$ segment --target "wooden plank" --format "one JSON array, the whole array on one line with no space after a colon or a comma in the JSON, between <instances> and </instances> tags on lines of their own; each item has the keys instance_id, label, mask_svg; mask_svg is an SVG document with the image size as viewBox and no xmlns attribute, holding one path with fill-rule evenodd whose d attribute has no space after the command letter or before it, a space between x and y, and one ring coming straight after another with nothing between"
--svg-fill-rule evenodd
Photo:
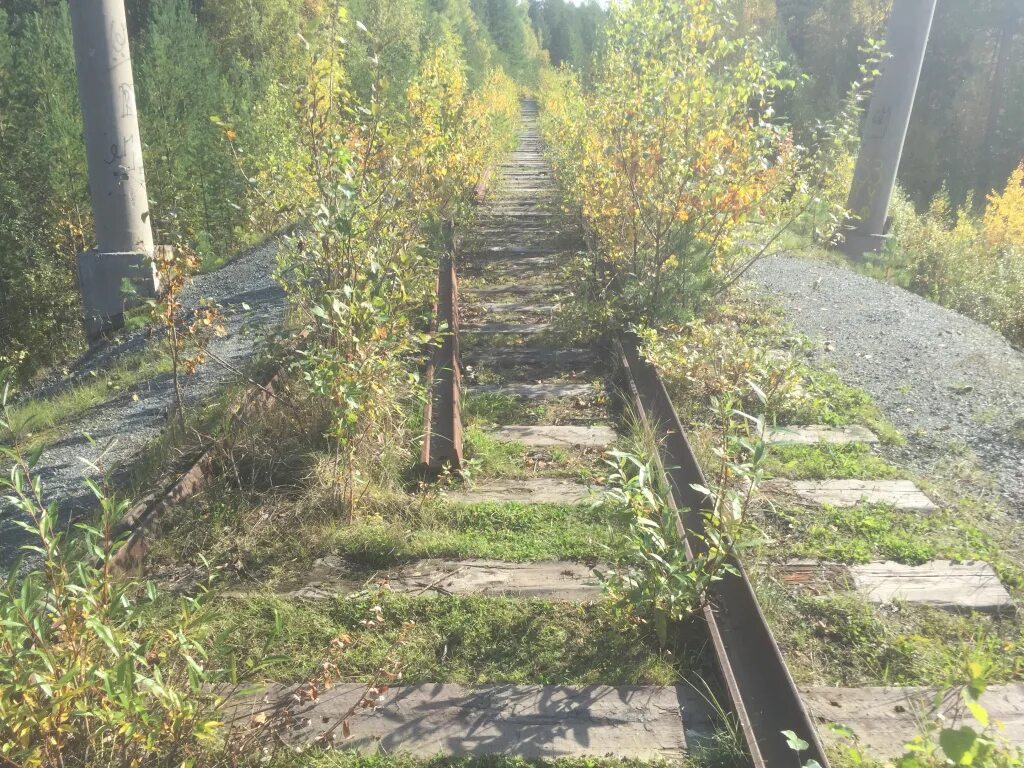
<instances>
[{"instance_id":1,"label":"wooden plank","mask_svg":"<svg viewBox=\"0 0 1024 768\"><path fill-rule=\"evenodd\" d=\"M779 487L789 486L796 495L817 504L826 504L838 507L852 507L860 503L881 504L890 504L901 510L929 512L938 510L936 506L914 483L908 480L892 480L872 481L841 479L818 481L793 481L784 485L776 483Z\"/></svg>"},{"instance_id":2,"label":"wooden plank","mask_svg":"<svg viewBox=\"0 0 1024 768\"><path fill-rule=\"evenodd\" d=\"M489 431L488 435L501 442L514 442L537 448L550 447L567 447L604 448L617 440L617 433L608 425L586 426L577 426L567 425L563 426L541 425L530 426L508 425Z\"/></svg>"},{"instance_id":3,"label":"wooden plank","mask_svg":"<svg viewBox=\"0 0 1024 768\"><path fill-rule=\"evenodd\" d=\"M489 315L513 315L517 316L528 315L535 315L550 316L554 314L557 309L556 305L543 304L538 305L526 302L485 302L480 307Z\"/></svg>"},{"instance_id":4,"label":"wooden plank","mask_svg":"<svg viewBox=\"0 0 1024 768\"><path fill-rule=\"evenodd\" d=\"M506 295L511 296L551 295L565 290L565 286L561 284L522 284L515 283L511 284L502 284L485 287L470 286L463 289L462 294L480 297L490 297Z\"/></svg>"},{"instance_id":5,"label":"wooden plank","mask_svg":"<svg viewBox=\"0 0 1024 768\"><path fill-rule=\"evenodd\" d=\"M852 729L869 753L883 760L895 759L903 754L903 745L920 733L921 725L941 714L945 719L945 725L956 727L965 722L980 731L981 727L965 710L958 690L945 692L923 687L889 688L880 687L850 688L811 687L801 691L804 701L816 722L842 724ZM1024 744L1024 683L991 686L982 694L981 701L993 721L1003 723L1002 737L1011 744ZM828 740L839 741L838 737L825 727L818 730Z\"/></svg>"},{"instance_id":6,"label":"wooden plank","mask_svg":"<svg viewBox=\"0 0 1024 768\"><path fill-rule=\"evenodd\" d=\"M854 443L862 443L873 444L878 442L878 438L867 428L857 425L842 427L832 427L824 425L768 427L765 432L765 439L767 443L775 445L815 445L819 444L840 445Z\"/></svg>"},{"instance_id":7,"label":"wooden plank","mask_svg":"<svg viewBox=\"0 0 1024 768\"><path fill-rule=\"evenodd\" d=\"M512 347L492 348L466 351L463 359L472 358L472 363L477 366L485 366L497 369L524 368L554 368L562 370L572 370L597 366L599 361L591 350L575 348L544 351L533 349L520 349Z\"/></svg>"},{"instance_id":8,"label":"wooden plank","mask_svg":"<svg viewBox=\"0 0 1024 768\"><path fill-rule=\"evenodd\" d=\"M505 395L526 400L548 400L566 397L574 397L579 398L595 396L598 392L593 384L572 382L560 383L549 383L508 385L484 385L470 387L468 394L472 396L490 393Z\"/></svg>"},{"instance_id":9,"label":"wooden plank","mask_svg":"<svg viewBox=\"0 0 1024 768\"><path fill-rule=\"evenodd\" d=\"M590 501L594 498L589 487L579 483L557 478L537 478L524 480L508 479L499 479L474 483L471 488L446 494L446 498L455 503L472 504L491 502L504 502L528 504L581 504Z\"/></svg>"},{"instance_id":10,"label":"wooden plank","mask_svg":"<svg viewBox=\"0 0 1024 768\"><path fill-rule=\"evenodd\" d=\"M401 753L420 757L501 755L510 754L529 759L590 756L650 760L682 760L687 754L687 734L706 735L711 717L701 699L683 686L634 686L486 685L474 687L450 684L427 684L393 687L375 708L359 708L350 721L351 739L343 741L340 720L363 697L364 686L344 683L321 693L316 700L297 704L291 687L274 685L261 694L237 700L228 716L234 726L243 727L253 717L266 719L270 712L285 710L290 727L281 730L280 737L293 744L310 744L334 737L339 746L362 752Z\"/></svg>"},{"instance_id":11,"label":"wooden plank","mask_svg":"<svg viewBox=\"0 0 1024 768\"><path fill-rule=\"evenodd\" d=\"M500 244L494 245L486 246L476 251L470 251L471 256L480 256L487 257L516 255L525 256L556 255L564 251L550 246L536 245L522 245Z\"/></svg>"},{"instance_id":12,"label":"wooden plank","mask_svg":"<svg viewBox=\"0 0 1024 768\"><path fill-rule=\"evenodd\" d=\"M473 326L467 326L462 329L463 334L473 334L486 335L501 334L534 335L550 329L550 324L545 322L533 323L515 323L491 322Z\"/></svg>"},{"instance_id":13,"label":"wooden plank","mask_svg":"<svg viewBox=\"0 0 1024 768\"><path fill-rule=\"evenodd\" d=\"M602 591L600 579L595 570L587 565L570 561L544 561L519 563L479 559L456 560L428 559L369 574L354 572L343 557L330 556L316 560L300 581L282 592L283 596L300 599L325 599L360 591L373 586L380 586L401 594L432 596L441 594L462 595L477 595L516 598L537 598L574 602L591 602L599 598Z\"/></svg>"},{"instance_id":14,"label":"wooden plank","mask_svg":"<svg viewBox=\"0 0 1024 768\"><path fill-rule=\"evenodd\" d=\"M851 566L850 571L855 588L871 602L881 604L897 601L929 605L943 609L964 612L976 611L993 613L1013 611L1013 601L990 564L984 562L956 563L944 559L914 566L890 562L882 562Z\"/></svg>"},{"instance_id":15,"label":"wooden plank","mask_svg":"<svg viewBox=\"0 0 1024 768\"><path fill-rule=\"evenodd\" d=\"M853 565L799 559L786 562L780 569L780 577L785 584L810 589L821 594L853 589L873 603L879 605L899 601L930 606L949 611L998 613L1014 611L1015 607L1009 594L990 565L983 562L957 563L947 560L938 560L919 565L906 565L888 561Z\"/></svg>"}]
</instances>

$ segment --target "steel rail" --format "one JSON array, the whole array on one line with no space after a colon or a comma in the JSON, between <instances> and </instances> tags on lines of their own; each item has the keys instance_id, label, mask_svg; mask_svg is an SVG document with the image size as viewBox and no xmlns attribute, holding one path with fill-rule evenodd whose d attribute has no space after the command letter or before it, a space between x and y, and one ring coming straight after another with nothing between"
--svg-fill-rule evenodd
<instances>
[{"instance_id":1,"label":"steel rail","mask_svg":"<svg viewBox=\"0 0 1024 768\"><path fill-rule=\"evenodd\" d=\"M736 573L727 573L710 588L709 600L702 613L721 681L741 731L754 768L792 768L813 760L824 768L829 765L825 750L760 606L742 563L733 556L730 561ZM628 335L611 345L612 370L620 376L625 398L656 436L660 455L656 457L670 488L669 500L679 535L685 538L688 558L707 550L705 516L710 500L693 486L707 487L706 477L686 437L685 430L656 369L640 354L636 336ZM430 393L425 412L429 433L423 447L422 462L436 472L447 463L457 470L462 465L461 383L459 349L458 296L454 264L449 252L440 264L437 288L437 316L451 331L431 361ZM809 746L799 754L794 753L782 731L791 731Z\"/></svg>"},{"instance_id":2,"label":"steel rail","mask_svg":"<svg viewBox=\"0 0 1024 768\"><path fill-rule=\"evenodd\" d=\"M727 573L713 585L703 615L714 651L718 671L740 725L752 763L757 768L782 768L815 759L823 768L829 766L825 750L767 622L741 562L733 556L734 574ZM678 532L686 537L688 557L707 550L705 516L710 500L693 486L707 487L706 477L686 437L685 430L656 369L641 356L635 337L628 337L614 344L614 358L630 401L638 416L654 431L659 447L659 459L671 491L670 504L674 507ZM781 732L792 731L810 746L797 756Z\"/></svg>"},{"instance_id":3,"label":"steel rail","mask_svg":"<svg viewBox=\"0 0 1024 768\"><path fill-rule=\"evenodd\" d=\"M148 548L148 536L158 520L172 508L182 503L206 488L216 474L216 459L220 449L220 441L216 440L204 448L196 459L162 492L148 495L133 505L113 527L112 536L115 540L125 539L109 558L114 569L124 572L138 571L142 568ZM243 419L267 406L283 390L286 380L286 365L277 365L262 382L256 381L250 384L237 399L229 417L228 431ZM304 329L285 353L285 357L291 357L304 347L310 332Z\"/></svg>"},{"instance_id":4,"label":"steel rail","mask_svg":"<svg viewBox=\"0 0 1024 768\"><path fill-rule=\"evenodd\" d=\"M428 390L424 412L425 432L420 460L429 474L439 474L447 464L454 472L462 468L461 377L458 329L458 290L452 248L448 248L439 260L436 297L431 330L442 334L442 341L429 356L425 376ZM112 566L120 571L138 571L143 564L148 547L148 536L158 520L172 508L204 489L215 475L218 446L215 442L204 449L195 461L163 492L149 496L134 505L116 525L113 532L116 539L127 537L110 558ZM254 411L266 406L283 384L286 372L283 366L276 369L263 384L255 383L246 389L231 415L229 428ZM304 346L309 334L308 330L301 333L289 354L293 354ZM449 234L445 240L455 243Z\"/></svg>"},{"instance_id":5,"label":"steel rail","mask_svg":"<svg viewBox=\"0 0 1024 768\"><path fill-rule=\"evenodd\" d=\"M455 264L451 249L446 249L439 262L434 318L431 331L441 334L441 343L435 347L428 361L425 373L427 395L424 410L424 435L421 454L421 469L429 476L440 474L446 467L456 473L463 467L463 432L461 416L461 390L462 382L459 337L458 288Z\"/></svg>"},{"instance_id":6,"label":"steel rail","mask_svg":"<svg viewBox=\"0 0 1024 768\"><path fill-rule=\"evenodd\" d=\"M462 465L461 379L458 332L458 295L456 274L453 256L454 240L450 231L446 231L445 237L450 246L440 258L432 331L443 331L443 341L428 358L426 373L428 388L425 409L425 431L421 459L431 473L440 472L447 463L456 472ZM131 507L114 527L112 533L114 540L124 540L110 556L110 563L114 569L124 572L138 571L143 567L151 532L160 518L173 508L205 489L216 475L220 443L216 441L203 449L195 460L159 493L151 493ZM245 389L231 412L228 429L236 425L245 417L267 406L286 383L286 365L279 365L261 382L255 382ZM285 356L291 357L305 347L311 332L307 329L300 333Z\"/></svg>"}]
</instances>

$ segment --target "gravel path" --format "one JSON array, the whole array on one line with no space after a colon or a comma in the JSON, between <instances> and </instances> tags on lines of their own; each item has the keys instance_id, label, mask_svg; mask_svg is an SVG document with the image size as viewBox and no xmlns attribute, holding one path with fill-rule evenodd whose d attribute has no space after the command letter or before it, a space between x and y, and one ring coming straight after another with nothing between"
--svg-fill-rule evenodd
<instances>
[{"instance_id":1,"label":"gravel path","mask_svg":"<svg viewBox=\"0 0 1024 768\"><path fill-rule=\"evenodd\" d=\"M792 257L774 257L759 263L749 276L757 291L778 299L795 330L820 342L818 356L833 365L848 381L868 391L885 414L909 440L900 451L902 458L927 473L959 446L967 445L977 456L983 468L991 472L1011 509L1024 514L1024 356L994 330L909 292L837 266Z\"/></svg>"},{"instance_id":2,"label":"gravel path","mask_svg":"<svg viewBox=\"0 0 1024 768\"><path fill-rule=\"evenodd\" d=\"M64 437L50 444L37 467L48 500L58 500L62 521L69 521L94 506L94 499L82 481L91 472L82 460L95 461L112 439L116 443L104 459L106 466L129 467L145 447L163 431L173 399L173 382L170 375L162 375L145 382L91 410L64 431ZM197 277L182 295L186 308L211 297L221 304L228 336L213 341L209 351L236 368L244 368L260 343L283 322L286 298L272 276L280 240L272 240L248 252L220 270ZM72 367L70 376L37 389L34 396L50 395L128 353L140 349L145 343L159 343L140 330L121 342L85 356ZM216 395L227 381L238 376L212 358L192 376L183 379L186 408ZM7 569L28 537L14 522L17 512L6 500L0 500L0 567ZM84 437L90 435L95 445Z\"/></svg>"}]
</instances>

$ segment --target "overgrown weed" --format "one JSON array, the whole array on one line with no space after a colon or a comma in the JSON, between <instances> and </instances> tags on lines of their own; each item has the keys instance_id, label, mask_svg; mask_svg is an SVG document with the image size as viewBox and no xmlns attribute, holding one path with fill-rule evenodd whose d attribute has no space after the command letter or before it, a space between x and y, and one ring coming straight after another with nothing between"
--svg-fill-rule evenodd
<instances>
[{"instance_id":1,"label":"overgrown weed","mask_svg":"<svg viewBox=\"0 0 1024 768\"><path fill-rule=\"evenodd\" d=\"M264 639L277 614L285 631L273 641L268 650L283 659L269 671L278 679L291 679L314 664L319 652L331 638L343 633L353 637L352 651L339 668L339 680L362 681L375 670L392 646L392 636L402 626L414 624L401 651L404 683L515 683L588 685L672 684L680 675L674 653L657 650L639 627L603 605L585 605L490 597L402 596L383 590L371 590L367 594L320 601L297 602L262 596L223 600L219 614L222 627L231 629L232 650L243 660L264 655ZM370 605L381 605L387 624L369 634L360 625Z\"/></svg>"}]
</instances>

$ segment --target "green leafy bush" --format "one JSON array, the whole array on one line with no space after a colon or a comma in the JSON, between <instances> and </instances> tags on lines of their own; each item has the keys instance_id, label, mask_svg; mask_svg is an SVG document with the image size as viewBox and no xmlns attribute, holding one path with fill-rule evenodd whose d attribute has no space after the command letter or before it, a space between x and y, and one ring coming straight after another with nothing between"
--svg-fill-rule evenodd
<instances>
[{"instance_id":1,"label":"green leafy bush","mask_svg":"<svg viewBox=\"0 0 1024 768\"><path fill-rule=\"evenodd\" d=\"M585 89L570 71L550 73L542 80L543 122L557 176L589 229L589 251L577 266L581 297L592 320L612 330L691 319L704 305L735 282L789 227L798 215L821 203L818 191L831 151L819 156L796 144L786 128L775 121L772 104L777 92L793 85L781 76L781 64L757 38L741 36L726 4L707 0L640 0L612 6L601 63L593 88ZM834 146L823 137L820 146L825 151Z\"/></svg>"},{"instance_id":2,"label":"green leafy bush","mask_svg":"<svg viewBox=\"0 0 1024 768\"><path fill-rule=\"evenodd\" d=\"M1000 216L990 215L983 220L972 214L970 202L960 209L954 209L945 190L938 194L924 213L917 213L910 201L900 193L895 196L892 207L894 241L890 247L871 263L874 272L936 302L993 327L1015 344L1024 344L1024 305L1019 298L1024 295L1024 245L1011 235L1016 222L1024 218L1015 188L1021 184L1019 173L1014 175L1002 196L994 196L989 208L998 209Z\"/></svg>"},{"instance_id":3,"label":"green leafy bush","mask_svg":"<svg viewBox=\"0 0 1024 768\"><path fill-rule=\"evenodd\" d=\"M74 541L62 531L55 503L44 503L42 483L32 470L41 452L24 455L16 448L1 447L0 458L13 464L9 476L0 479L0 485L25 519L15 521L34 537L26 548L35 567L23 574L16 565L0 589L0 755L5 763L21 766L165 765L186 763L191 755L215 742L221 724L217 714L220 698L207 686L213 675L205 660L211 643L202 597L181 598L171 620L157 628L149 627L146 617L158 595L154 585L116 576L110 558L117 543L111 538L111 526L130 506L91 482L102 511L98 527L79 523ZM0 431L6 430L6 416L0 418Z\"/></svg>"},{"instance_id":4,"label":"green leafy bush","mask_svg":"<svg viewBox=\"0 0 1024 768\"><path fill-rule=\"evenodd\" d=\"M603 576L603 585L612 602L643 623L651 624L661 644L667 644L669 625L687 619L705 607L711 587L727 575L738 573L734 557L734 543L744 522L759 475L758 467L764 455L764 445L760 438L762 425L758 423L758 440L753 443L730 429L714 453L720 461L710 481L712 488L693 486L707 498L707 507L702 512L705 531L684 533L677 525L677 513L667 499L664 483L658 479L657 463L629 453L612 450L604 461L611 469L602 503L630 513L629 525L615 545L612 569ZM726 403L722 405L723 418L747 418Z\"/></svg>"},{"instance_id":5,"label":"green leafy bush","mask_svg":"<svg viewBox=\"0 0 1024 768\"><path fill-rule=\"evenodd\" d=\"M325 24L309 41L308 70L297 99L312 203L298 207L309 226L281 255L278 276L309 335L298 366L299 374L332 415L331 437L337 452L340 487L351 499L357 458L380 456L375 440L411 441L407 411L422 396L414 359L433 338L427 331L433 299L438 255L453 250L456 232L469 213L472 192L486 166L508 147L519 116L515 85L500 71L491 72L476 90L471 90L456 36L450 34L424 55L417 71L405 88L402 109L388 109L398 98L389 94L385 71L374 68L370 102L363 102L353 85L343 46L334 27ZM338 27L347 25L348 15L341 5L336 10ZM377 44L364 25L358 30L372 50Z\"/></svg>"}]
</instances>

